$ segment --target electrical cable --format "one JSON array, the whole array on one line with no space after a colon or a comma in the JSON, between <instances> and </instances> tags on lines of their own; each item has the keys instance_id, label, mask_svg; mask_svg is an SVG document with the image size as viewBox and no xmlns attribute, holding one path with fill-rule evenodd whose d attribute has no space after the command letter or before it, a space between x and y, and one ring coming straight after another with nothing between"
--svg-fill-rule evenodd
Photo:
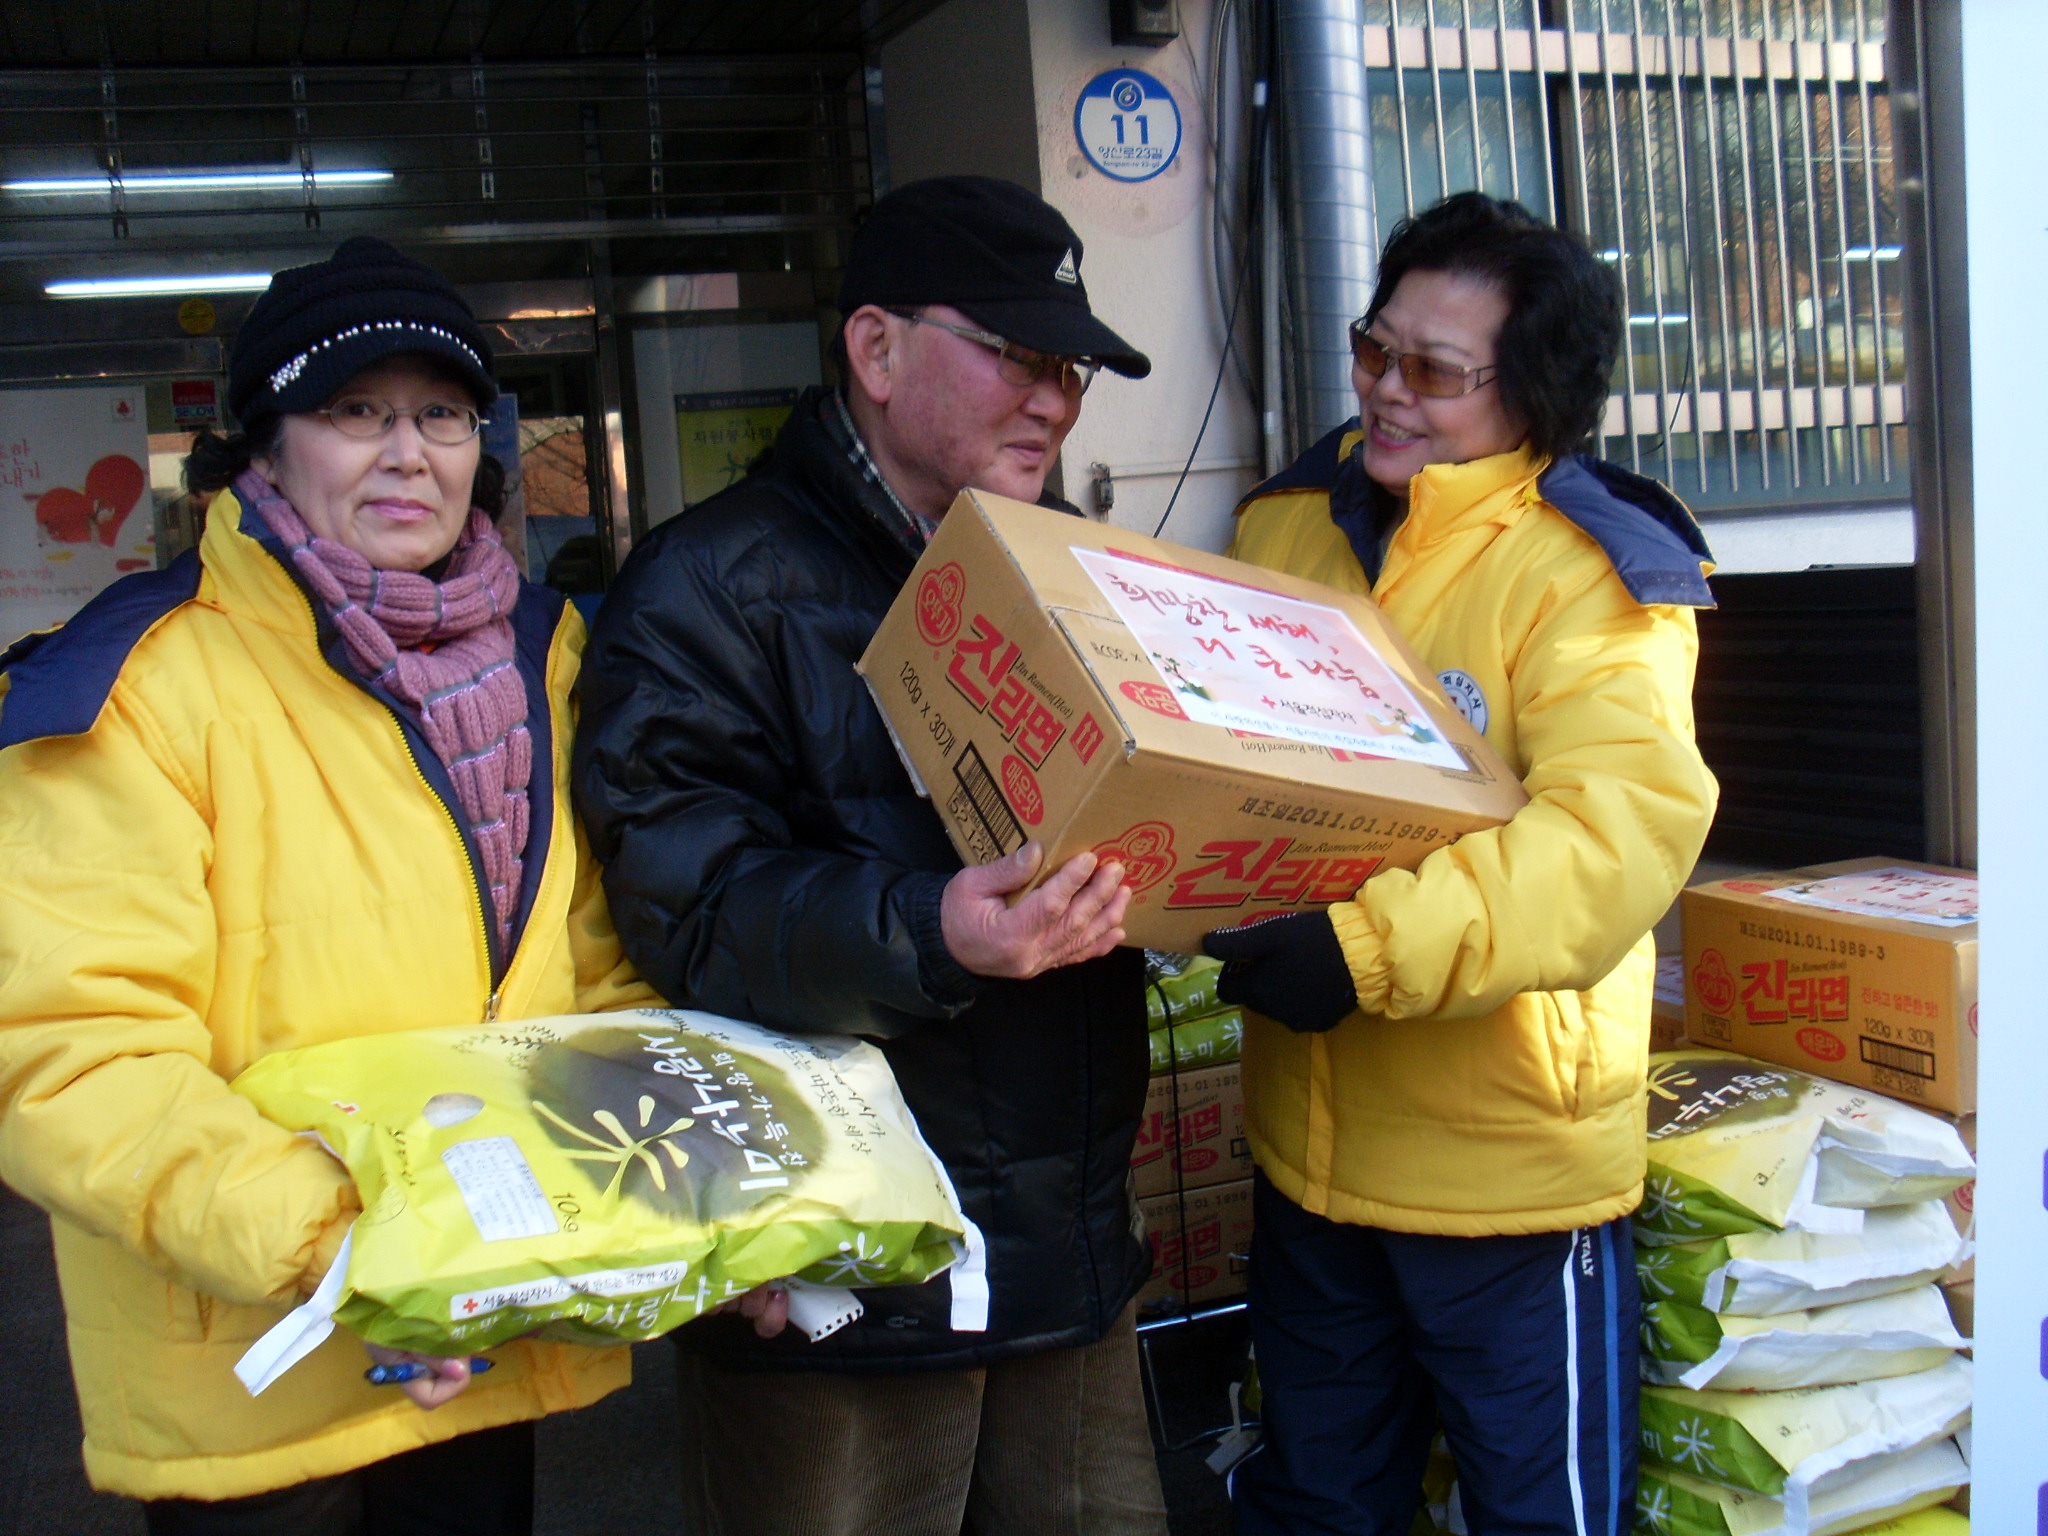
<instances>
[{"instance_id":1,"label":"electrical cable","mask_svg":"<svg viewBox=\"0 0 2048 1536\"><path fill-rule=\"evenodd\" d=\"M1677 388L1674 392L1670 414L1657 438L1646 447L1637 447L1636 452L1643 455L1659 453L1675 428L1677 415L1683 407L1692 383L1695 356L1692 344L1688 338L1685 366ZM1698 431L1698 423L1694 424L1694 432Z\"/></svg>"},{"instance_id":2,"label":"electrical cable","mask_svg":"<svg viewBox=\"0 0 2048 1536\"><path fill-rule=\"evenodd\" d=\"M1240 0L1218 0L1212 21L1208 51L1212 62L1205 111L1214 106L1210 137L1217 195L1211 198L1209 242L1216 319L1227 323L1236 280L1229 275L1239 263L1253 261L1252 242L1255 234L1245 213L1257 167L1243 162L1244 144L1250 133L1251 94L1242 84L1257 74L1256 34L1240 22ZM1259 387L1247 349L1241 345L1236 352L1236 377L1249 398L1258 399ZM1241 98L1245 105L1228 112L1228 132L1223 122L1226 104ZM1242 251L1234 243L1238 229L1246 232ZM1242 0L1243 9L1256 11L1256 0Z\"/></svg>"},{"instance_id":3,"label":"electrical cable","mask_svg":"<svg viewBox=\"0 0 2048 1536\"><path fill-rule=\"evenodd\" d=\"M1237 322L1251 265L1248 248L1245 259L1239 262L1216 373L1198 429L1165 508L1152 534L1155 538L1163 535L1213 416L1213 411L1236 348ZM1246 162L1248 168L1260 165L1272 113L1270 82L1271 70L1269 66L1255 82L1253 93L1253 122ZM1260 184L1254 180L1247 190L1247 229L1254 228L1265 212ZM1270 66L1270 52L1265 61Z\"/></svg>"},{"instance_id":4,"label":"electrical cable","mask_svg":"<svg viewBox=\"0 0 2048 1536\"><path fill-rule=\"evenodd\" d=\"M1153 532L1154 537L1160 537L1171 516L1206 432L1227 371L1234 346L1233 334L1244 285L1244 277L1250 268L1247 262L1240 269L1240 275L1233 301L1222 354L1202 418L1185 463L1177 478L1168 502Z\"/></svg>"}]
</instances>

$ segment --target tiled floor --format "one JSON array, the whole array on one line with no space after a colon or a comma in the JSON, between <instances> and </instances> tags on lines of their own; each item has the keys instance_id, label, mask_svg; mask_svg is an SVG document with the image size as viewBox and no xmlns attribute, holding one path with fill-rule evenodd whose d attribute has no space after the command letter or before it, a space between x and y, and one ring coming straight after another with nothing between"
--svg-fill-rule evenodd
<instances>
[{"instance_id":1,"label":"tiled floor","mask_svg":"<svg viewBox=\"0 0 2048 1536\"><path fill-rule=\"evenodd\" d=\"M80 1434L62 1332L62 1321L45 1220L37 1210L0 1187L0 1454L0 1536L141 1536L143 1525L135 1505L87 1489L77 1455ZM544 1421L540 1433L537 1536L686 1536L677 1519L673 1487L674 1376L666 1343L638 1347L634 1386L588 1409ZM1242 1364L1242 1322L1226 1319L1156 1336L1153 1354L1171 1435L1176 1442L1227 1419L1226 1388ZM1160 1458L1174 1536L1224 1536L1229 1526L1221 1482L1202 1465L1207 1442Z\"/></svg>"}]
</instances>

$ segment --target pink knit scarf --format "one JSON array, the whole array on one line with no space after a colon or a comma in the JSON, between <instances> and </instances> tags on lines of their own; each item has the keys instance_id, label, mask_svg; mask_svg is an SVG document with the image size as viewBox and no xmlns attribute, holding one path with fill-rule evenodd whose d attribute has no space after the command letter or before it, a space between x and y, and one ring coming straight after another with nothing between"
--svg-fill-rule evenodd
<instances>
[{"instance_id":1,"label":"pink knit scarf","mask_svg":"<svg viewBox=\"0 0 2048 1536\"><path fill-rule=\"evenodd\" d=\"M285 545L292 564L332 618L357 672L410 707L450 777L482 859L501 950L509 946L531 816L526 788L533 764L525 685L516 664L509 615L519 595L519 573L486 513L473 509L439 582L420 573L374 569L363 556L339 543L313 534L298 513L267 479L252 467L235 486Z\"/></svg>"}]
</instances>

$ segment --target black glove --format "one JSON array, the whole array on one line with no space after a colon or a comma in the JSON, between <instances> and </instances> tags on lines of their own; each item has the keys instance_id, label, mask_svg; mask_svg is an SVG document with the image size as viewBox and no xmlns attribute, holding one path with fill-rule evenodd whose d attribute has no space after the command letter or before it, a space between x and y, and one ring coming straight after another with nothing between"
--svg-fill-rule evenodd
<instances>
[{"instance_id":1,"label":"black glove","mask_svg":"<svg viewBox=\"0 0 2048 1536\"><path fill-rule=\"evenodd\" d=\"M1299 1032L1321 1032L1331 1029L1358 1008L1355 986L1332 922L1325 912L1281 914L1243 926L1214 930L1203 938L1204 953L1225 962L1216 991L1222 1001L1246 1007Z\"/></svg>"}]
</instances>

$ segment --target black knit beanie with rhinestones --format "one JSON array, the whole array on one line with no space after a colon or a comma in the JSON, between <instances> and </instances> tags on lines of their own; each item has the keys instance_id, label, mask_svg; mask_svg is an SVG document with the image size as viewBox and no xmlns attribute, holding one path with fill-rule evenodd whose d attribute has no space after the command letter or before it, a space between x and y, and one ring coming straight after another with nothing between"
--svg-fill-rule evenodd
<instances>
[{"instance_id":1,"label":"black knit beanie with rhinestones","mask_svg":"<svg viewBox=\"0 0 2048 1536\"><path fill-rule=\"evenodd\" d=\"M328 260L277 272L240 327L229 360L228 406L244 426L277 416L313 410L323 404L360 371L397 354L422 354L446 362L472 391L480 410L498 398L489 338L456 288L437 272L375 237L359 236L347 240Z\"/></svg>"}]
</instances>

